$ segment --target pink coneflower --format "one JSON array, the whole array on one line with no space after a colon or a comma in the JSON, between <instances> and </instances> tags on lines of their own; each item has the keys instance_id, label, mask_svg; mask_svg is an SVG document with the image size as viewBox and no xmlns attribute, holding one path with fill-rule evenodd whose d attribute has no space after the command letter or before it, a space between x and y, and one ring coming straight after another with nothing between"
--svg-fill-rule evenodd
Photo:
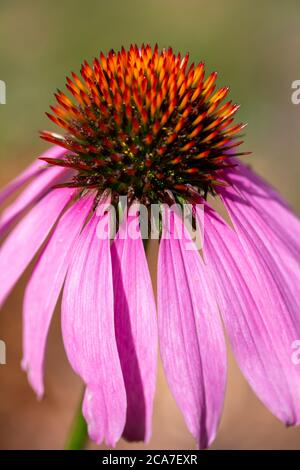
<instances>
[{"instance_id":1,"label":"pink coneflower","mask_svg":"<svg viewBox=\"0 0 300 470\"><path fill-rule=\"evenodd\" d=\"M71 99L59 90L55 96L58 103L49 117L66 131L63 136L45 130L41 136L55 145L0 193L1 204L27 182L26 190L2 213L0 228L2 237L18 222L3 242L0 261L0 305L4 301L30 262L39 253L24 299L24 348L23 367L27 370L30 383L40 398L44 394L43 375L46 339L53 312L62 289L62 331L66 353L73 368L86 384L83 409L90 436L95 442L114 446L122 435L129 440L150 440L156 377L158 339L167 380L188 427L201 448L209 447L215 436L223 405L226 377L226 352L222 319L238 364L255 393L274 415L290 426L300 422L300 370L291 358L294 341L300 338L299 293L299 253L300 223L278 194L248 168L237 160L237 135L243 126L232 122L238 106L229 102L221 104L229 88L215 89L216 73L204 78L204 64L188 66L188 56L174 55L172 49L160 51L156 48L131 46L128 52L110 53L82 66L80 78L74 74L66 80ZM168 235L166 225L162 223L158 262L157 312L141 234L134 238L126 236L129 222L139 220L136 211L125 213L114 241L96 235L99 223L109 226L110 220L105 204L118 207L120 196L127 197L129 207L134 201L149 207L158 202L163 208L163 222L173 203L194 205L194 220L201 220L197 203L204 203L204 243L202 253L186 249L187 230L184 239L176 236L183 224L175 212ZM221 198L233 223L229 226L206 202L207 195Z\"/></svg>"}]
</instances>

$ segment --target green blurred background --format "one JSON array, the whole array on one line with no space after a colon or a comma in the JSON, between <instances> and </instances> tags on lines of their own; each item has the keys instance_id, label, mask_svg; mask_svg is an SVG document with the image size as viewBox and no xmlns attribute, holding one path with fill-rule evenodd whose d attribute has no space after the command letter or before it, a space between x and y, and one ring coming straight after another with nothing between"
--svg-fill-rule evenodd
<instances>
[{"instance_id":1,"label":"green blurred background","mask_svg":"<svg viewBox=\"0 0 300 470\"><path fill-rule=\"evenodd\" d=\"M122 0L0 0L0 79L7 83L7 105L0 105L0 181L2 185L47 147L38 137L38 130L52 127L44 113L53 102L53 93L57 88L63 88L66 76L71 70L78 71L83 60L90 60L100 52L134 43L158 43L160 47L172 46L176 51L189 52L192 61L205 60L207 71L217 70L219 74L218 84L231 86L231 98L242 105L239 114L239 119L248 123L244 149L253 151L251 158L254 167L280 190L299 214L300 208L299 169L300 106L291 104L291 82L300 78L299 40L300 30L300 0L243 0L152 0L146 1ZM60 448L80 390L80 382L72 373L64 358L57 318L50 336L48 375L48 394L43 404L37 404L19 368L21 335L21 298L24 279L7 304L0 321L0 338L7 340L8 364L0 367L1 386L0 391L0 448ZM225 411L215 448L300 448L300 430L286 430L262 406L253 395L231 359L231 365ZM193 448L193 441L188 433L160 374L155 415L154 437L148 448ZM121 443L119 448L125 448L127 444Z\"/></svg>"}]
</instances>

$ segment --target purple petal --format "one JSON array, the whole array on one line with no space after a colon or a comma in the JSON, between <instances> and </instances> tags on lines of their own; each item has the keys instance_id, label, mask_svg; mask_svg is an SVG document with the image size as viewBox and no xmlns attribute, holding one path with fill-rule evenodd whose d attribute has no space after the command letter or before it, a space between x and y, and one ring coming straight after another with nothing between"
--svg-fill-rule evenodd
<instances>
[{"instance_id":1,"label":"purple petal","mask_svg":"<svg viewBox=\"0 0 300 470\"><path fill-rule=\"evenodd\" d=\"M122 367L127 396L127 413L126 424L123 436L130 441L144 440L149 441L152 430L152 419L153 403L156 381L157 359L157 328L156 309L150 276L138 222L138 217L129 215L124 221L111 248L113 272L116 335L119 354ZM133 239L128 232L128 225L137 228L137 238Z\"/></svg>"},{"instance_id":2,"label":"purple petal","mask_svg":"<svg viewBox=\"0 0 300 470\"><path fill-rule=\"evenodd\" d=\"M87 216L92 207L93 198L81 198L66 212L59 222L53 234L38 261L35 268L26 290L24 302L24 307L23 346L24 354L22 365L28 372L29 381L39 397L44 394L43 375L45 348L48 332L53 313L68 269L74 244L81 230Z\"/></svg>"},{"instance_id":3,"label":"purple petal","mask_svg":"<svg viewBox=\"0 0 300 470\"><path fill-rule=\"evenodd\" d=\"M185 418L188 428L197 440L199 447L204 448L208 447L213 440L215 436L223 404L226 376L226 352L222 327L216 303L211 291L205 266L196 250L186 250L187 242L191 243L190 236L185 232L185 239L179 239L171 232L169 240L164 226L159 252L158 269L158 318L160 346L163 363L170 388ZM174 232L180 233L182 225L175 215L176 225L181 224ZM167 213L165 209L164 220Z\"/></svg>"},{"instance_id":4,"label":"purple petal","mask_svg":"<svg viewBox=\"0 0 300 470\"><path fill-rule=\"evenodd\" d=\"M285 278L291 293L294 297L300 309L299 289L300 283L300 222L275 191L275 190L262 181L262 189L259 185L260 180L258 176L254 176L250 170L245 169L244 174L239 170L230 171L229 176L230 183L236 192L228 192L228 197L238 202L237 207L241 207L242 212L247 213L247 217L251 217L252 221L251 226L261 239L263 239L266 247L270 254L273 263Z\"/></svg>"},{"instance_id":5,"label":"purple petal","mask_svg":"<svg viewBox=\"0 0 300 470\"><path fill-rule=\"evenodd\" d=\"M213 265L213 248L220 253L214 264L215 275L218 280L218 289L225 321L235 354L242 370L255 392L263 402L276 416L287 424L295 424L300 422L300 368L292 361L293 344L300 336L299 301L293 295L295 284L292 276L289 282L278 263L277 255L280 248L268 227L263 223L260 215L232 186L219 190L233 222L241 244L219 224L211 243L210 260ZM206 220L206 233L211 235L212 231L207 229L207 218ZM205 239L206 254L209 241ZM222 257L225 261L222 267Z\"/></svg>"},{"instance_id":6,"label":"purple petal","mask_svg":"<svg viewBox=\"0 0 300 470\"><path fill-rule=\"evenodd\" d=\"M275 207L268 209L269 201L265 200L265 204L257 203L258 196L254 195L254 191L249 191L246 184L247 178L238 174L235 172L231 172L228 178L232 187L220 192L225 197L224 201L235 224L235 218L240 217L244 230L248 230L247 225L252 233L252 240L256 240L259 245L262 245L268 256L267 266L272 268L271 272L274 272L284 279L283 283L278 280L277 284L282 291L282 285L286 285L285 292L285 297L293 297L294 305L300 307L299 291L300 279L300 241L291 232L297 233L297 225L290 220L288 225L287 217L282 214L282 221L278 220L276 215ZM297 221L294 215L290 213L291 219L293 218ZM284 212L288 214L287 207ZM248 219L243 222L244 218Z\"/></svg>"},{"instance_id":7,"label":"purple petal","mask_svg":"<svg viewBox=\"0 0 300 470\"><path fill-rule=\"evenodd\" d=\"M22 186L28 182L32 177L38 175L42 170L43 165L41 161L36 160L29 166L13 180L6 185L0 192L0 204L2 204L13 194Z\"/></svg>"},{"instance_id":8,"label":"purple petal","mask_svg":"<svg viewBox=\"0 0 300 470\"><path fill-rule=\"evenodd\" d=\"M295 215L292 210L276 191L261 178L244 165L236 161L237 168L228 172L228 176L232 185L234 185L238 193L247 200L249 204L256 209L271 230L294 255L299 257L300 251L300 220Z\"/></svg>"},{"instance_id":9,"label":"purple petal","mask_svg":"<svg viewBox=\"0 0 300 470\"><path fill-rule=\"evenodd\" d=\"M57 167L52 167L41 172L34 180L11 205L6 208L0 218L0 236L3 236L20 215L35 202L40 198L55 184L61 181L62 177L68 173L65 168Z\"/></svg>"},{"instance_id":10,"label":"purple petal","mask_svg":"<svg viewBox=\"0 0 300 470\"><path fill-rule=\"evenodd\" d=\"M75 190L65 189L58 189L53 191L43 198L17 226L5 241L1 247L0 252L0 308L3 303L22 274L46 239L60 214L73 195Z\"/></svg>"},{"instance_id":11,"label":"purple petal","mask_svg":"<svg viewBox=\"0 0 300 470\"><path fill-rule=\"evenodd\" d=\"M4 188L0 191L0 206L8 198L13 194L22 186L28 182L33 176L35 176L41 172L45 166L45 164L39 160L36 160L29 166L20 174ZM56 158L66 153L66 150L58 146L54 146L46 151L41 156L52 158Z\"/></svg>"},{"instance_id":12,"label":"purple petal","mask_svg":"<svg viewBox=\"0 0 300 470\"><path fill-rule=\"evenodd\" d=\"M62 306L62 327L64 343L69 360L76 373L80 375L87 387L84 400L83 412L88 424L89 434L91 438L99 444L104 440L108 446L113 446L122 434L124 428L126 416L126 393L116 344L114 322L114 306L110 243L109 238L99 240L96 232L98 222L108 223L108 214L98 218L95 213L92 218L81 234L75 248L64 290Z\"/></svg>"}]
</instances>

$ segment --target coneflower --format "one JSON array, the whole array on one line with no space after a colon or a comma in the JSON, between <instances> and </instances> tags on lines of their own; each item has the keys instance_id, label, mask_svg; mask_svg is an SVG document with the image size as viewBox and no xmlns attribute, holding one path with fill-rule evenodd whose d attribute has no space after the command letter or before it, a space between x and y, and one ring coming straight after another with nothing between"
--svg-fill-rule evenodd
<instances>
[{"instance_id":1,"label":"coneflower","mask_svg":"<svg viewBox=\"0 0 300 470\"><path fill-rule=\"evenodd\" d=\"M40 136L54 145L0 193L1 204L26 183L30 183L18 199L4 210L0 223L1 236L11 231L2 244L0 258L0 305L4 301L30 262L39 254L24 300L24 349L23 366L37 395L42 397L45 345L53 312L62 289L62 330L66 353L73 368L86 384L83 411L91 439L113 446L122 435L129 440L149 440L156 380L158 338L167 381L188 426L200 448L208 447L215 436L223 405L226 377L226 353L222 319L239 366L256 394L272 413L288 425L300 423L300 371L291 359L293 342L300 338L299 293L299 221L278 194L236 158L244 153L237 151L242 125L232 123L238 107L230 101L223 104L229 88L216 89L216 72L205 78L204 63L188 66L188 56L175 55L171 49L131 46L129 51L103 53L90 64L83 62L80 78L73 72L66 85L71 95L58 91L50 119L64 130L64 135L43 131ZM157 312L136 210L132 209L136 202L150 208L152 204L160 204L162 211L158 264ZM186 241L191 239L176 211L171 212L174 204L192 204L194 221L204 224L204 241L202 253L186 249ZM111 244L109 235L98 237L97 227L111 224L107 204L118 208L121 196L127 200L129 208L118 225L118 233ZM230 226L207 203L207 195L221 198L232 222ZM128 226L133 220L137 227L137 238L128 236ZM172 212L171 225L163 223ZM199 203L204 205L204 215L199 213Z\"/></svg>"}]
</instances>

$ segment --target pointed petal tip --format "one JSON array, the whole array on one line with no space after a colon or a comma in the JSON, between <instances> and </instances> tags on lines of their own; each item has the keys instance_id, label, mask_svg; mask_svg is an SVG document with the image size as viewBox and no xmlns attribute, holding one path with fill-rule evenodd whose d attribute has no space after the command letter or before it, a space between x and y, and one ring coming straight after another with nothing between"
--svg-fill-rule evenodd
<instances>
[{"instance_id":1,"label":"pointed petal tip","mask_svg":"<svg viewBox=\"0 0 300 470\"><path fill-rule=\"evenodd\" d=\"M103 408L102 398L102 394L98 387L91 385L92 386L87 386L84 397L82 409L82 412L87 424L88 430L88 434L92 441L99 445L105 443L106 446L110 448L114 448L121 437L125 424L125 413L121 412L118 416L113 416L111 420L103 419L104 414L102 412L101 408Z\"/></svg>"},{"instance_id":2,"label":"pointed petal tip","mask_svg":"<svg viewBox=\"0 0 300 470\"><path fill-rule=\"evenodd\" d=\"M21 362L21 369L26 373L28 382L35 393L38 401L42 400L44 396L44 386L37 376L33 375L31 370L26 359L27 358L23 358Z\"/></svg>"}]
</instances>

